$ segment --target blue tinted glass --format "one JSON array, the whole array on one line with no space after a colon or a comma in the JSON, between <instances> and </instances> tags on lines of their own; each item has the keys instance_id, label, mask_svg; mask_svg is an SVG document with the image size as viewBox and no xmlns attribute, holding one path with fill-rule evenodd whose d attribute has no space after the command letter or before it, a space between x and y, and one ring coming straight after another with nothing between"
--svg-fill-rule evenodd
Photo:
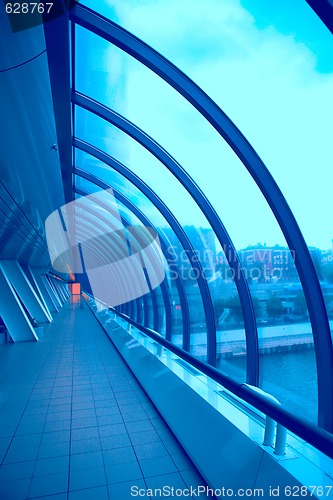
<instances>
[{"instance_id":1,"label":"blue tinted glass","mask_svg":"<svg viewBox=\"0 0 333 500\"><path fill-rule=\"evenodd\" d=\"M230 2L229 9L200 7L191 9L191 16L170 17L167 2L114 2L112 10L91 0L88 4L114 19L116 11L119 22L159 49L197 81L223 108L247 136L265 161L281 187L311 248L311 254L321 281L329 316L333 317L331 258L331 224L328 207L332 174L327 159L331 157L329 133L332 127L332 64L327 56L333 43L325 34L325 30L305 2L282 3L273 7L257 6L251 1ZM293 252L289 250L282 234L264 199L234 154L194 111L153 75L116 49L79 29L78 36L97 51L91 54L86 66L95 65L95 72L89 81L78 77L78 89L114 108L146 130L165 146L189 172L210 200L226 226L234 242L250 288L259 329L259 345L261 353L261 386L297 411L301 411L302 394L310 393L309 418L314 418L316 410L316 374L311 327L303 294L293 262ZM236 332L242 321L237 295L226 293L221 284L217 293L213 290L215 318L222 335L226 323L233 335L233 363L244 368L245 359L242 355L243 334L240 340ZM184 211L181 192L175 184L170 198L163 188L159 193L181 220L184 228L196 222L194 242L202 229L209 229L203 220L198 223L188 203ZM160 172L150 160L136 163L140 175L154 184L154 176L160 176ZM127 142L115 128L105 135L111 150ZM223 359L231 343L231 338L220 342L218 333L218 352ZM229 270L222 257L217 268L227 284ZM197 30L192 27L203 19L208 30ZM130 146L129 158L145 158ZM282 377L276 377L273 368L281 365ZM186 8L186 1L178 3L179 14ZM84 56L78 51L77 57L83 67ZM301 378L297 376L304 366L308 367ZM120 153L124 158L129 150L124 147ZM206 276L214 281L214 273ZM169 37L171 27L175 36Z\"/></svg>"}]
</instances>

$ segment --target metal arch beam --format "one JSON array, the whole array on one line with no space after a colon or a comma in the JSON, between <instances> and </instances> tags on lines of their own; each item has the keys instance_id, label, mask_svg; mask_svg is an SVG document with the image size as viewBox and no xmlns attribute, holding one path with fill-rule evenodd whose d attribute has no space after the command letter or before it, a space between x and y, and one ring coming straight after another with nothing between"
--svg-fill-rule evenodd
<instances>
[{"instance_id":1,"label":"metal arch beam","mask_svg":"<svg viewBox=\"0 0 333 500\"><path fill-rule=\"evenodd\" d=\"M189 308L187 298L180 276L178 268L170 259L168 255L168 248L160 234L160 239L163 253L170 267L175 268L175 281L182 310L183 336L184 337L189 339L190 327L190 321ZM148 218L123 195L121 195L113 188L114 193L116 198L120 196L120 201L132 212L133 212L140 221L148 226L155 227ZM171 305L169 300L170 308L170 315L166 316L170 318L170 325L166 330L166 339L171 340L172 336ZM147 310L147 298L143 295L144 315L144 323L146 327L147 317L148 319L146 308ZM76 188L76 192L80 194L86 195L87 193ZM103 183L103 187L105 188L107 184ZM100 199L98 203L101 203Z\"/></svg>"},{"instance_id":2,"label":"metal arch beam","mask_svg":"<svg viewBox=\"0 0 333 500\"><path fill-rule=\"evenodd\" d=\"M188 257L192 267L198 271L197 276L197 280L202 300L207 329L207 361L214 366L216 361L216 329L213 306L209 288L201 263L198 259L192 244L178 221L164 203L156 195L152 196L152 191L141 180L141 187L140 188L155 205L173 229L184 248ZM74 167L73 173L78 174L92 182L100 181L104 183L98 185L105 188L110 185L92 175ZM183 346L185 350L190 350L190 331L186 331L183 338ZM152 294L153 307L156 311L156 305ZM123 171L127 168L123 166Z\"/></svg>"},{"instance_id":3,"label":"metal arch beam","mask_svg":"<svg viewBox=\"0 0 333 500\"><path fill-rule=\"evenodd\" d=\"M93 258L96 263L100 266L106 263L102 259L101 261L100 257L108 253L107 246L106 248L105 243L100 243L96 238L94 239L93 248L88 242L85 246L85 254L84 256L89 258L89 259ZM77 225L77 235L82 236L88 239L91 237L91 233L88 228L86 224L92 225L92 221L87 223L87 219L77 215L77 220L85 220L83 227L81 223ZM115 241L110 240L110 244L114 251L114 255L117 255L120 259L124 255L122 251L117 251L114 246Z\"/></svg>"},{"instance_id":4,"label":"metal arch beam","mask_svg":"<svg viewBox=\"0 0 333 500\"><path fill-rule=\"evenodd\" d=\"M150 289L150 293L152 294L152 300L154 311L154 329L158 332L158 321L159 319L158 314L158 310L155 290ZM161 287L165 308L170 303L165 283L161 283ZM109 211L112 211L112 207L110 207L105 203L99 200L98 203ZM102 220L108 225L110 225L110 221L108 221L102 216L98 213L98 217ZM122 215L121 218L125 226L131 225ZM92 210L88 210L88 207L84 207L85 210L92 212ZM77 217L82 217L82 214L77 214ZM124 253L118 253L121 257ZM171 328L171 321L169 325L170 330ZM127 307L125 303L123 307ZM120 248L119 244L116 245ZM147 282L149 287L148 280ZM126 248L128 248L127 246L126 244ZM146 278L147 279L147 275Z\"/></svg>"},{"instance_id":5,"label":"metal arch beam","mask_svg":"<svg viewBox=\"0 0 333 500\"><path fill-rule=\"evenodd\" d=\"M132 172L124 165L102 151L87 143L77 138L73 138L73 146L99 159L113 168L126 178L142 192L156 207L165 218L165 213L169 214L170 221L169 222L172 228L174 222L179 226L179 230L186 235L177 220L172 213L164 203L148 185L144 183L141 179ZM180 281L182 293L179 292L177 281L176 284L178 290L178 294L182 304L185 300L184 289L181 281ZM186 337L184 349L189 351L190 341L189 332L185 337ZM171 329L167 329L167 339L171 340L172 336ZM169 321L171 325L171 313L166 309L166 315L170 316ZM169 300L169 294L166 299ZM189 328L185 330L190 332ZM183 298L181 301L181 294Z\"/></svg>"},{"instance_id":6,"label":"metal arch beam","mask_svg":"<svg viewBox=\"0 0 333 500\"><path fill-rule=\"evenodd\" d=\"M158 304L157 300L156 291L155 289L151 287L151 284L149 276L144 266L142 266L142 267L146 280L149 290L149 292L151 296L153 309L153 329L158 332L159 332L159 328L160 322ZM130 226L132 224L126 224L126 227ZM166 304L165 302L165 306L166 308ZM120 217L122 218L121 214ZM131 308L131 303L130 306Z\"/></svg>"},{"instance_id":7,"label":"metal arch beam","mask_svg":"<svg viewBox=\"0 0 333 500\"><path fill-rule=\"evenodd\" d=\"M257 386L259 382L259 348L257 327L252 300L247 281L246 281L241 263L231 239L215 210L195 182L168 152L163 149L158 143L144 132L122 116L82 94L74 93L72 97L73 102L96 115L99 116L120 129L139 143L158 159L180 181L199 207L207 219L221 244L228 262L236 279L234 280L239 294L242 310L246 335L247 357L249 368L247 375L247 382ZM216 328L213 307L210 292L206 295L202 295L204 307L207 312L206 318L207 330L214 332L215 353L213 362L215 366L216 348Z\"/></svg>"},{"instance_id":8,"label":"metal arch beam","mask_svg":"<svg viewBox=\"0 0 333 500\"><path fill-rule=\"evenodd\" d=\"M87 223L85 224L93 225L93 223L90 218L88 219L87 214L77 213L76 216L78 219L83 220ZM120 252L115 250L115 254L119 257L117 258L122 258L124 254L122 249L117 241L113 241L113 243L117 244L117 248L118 246L120 250ZM157 332L158 330L158 322L157 324L158 319L157 315L157 311L154 311L154 327ZM110 225L110 221L108 221L103 217L99 215L101 214L96 215L95 213L95 218L103 220L106 225ZM87 236L89 236L89 232L87 233L83 228L79 228L80 234L83 233ZM96 242L95 240L94 245L98 245L102 250L103 253L103 246L105 249L105 244L99 245L97 241ZM93 211L87 207L84 207L85 211L88 212L92 213ZM101 228L100 224L99 223L95 221L94 223L96 226ZM150 292L155 295L155 293L154 289ZM96 254L97 258L99 254L99 252L98 251ZM123 307L127 308L126 302ZM89 245L86 250L89 251ZM131 308L131 305L129 305L129 308ZM154 300L152 297L152 302ZM93 256L95 254L93 253L92 253ZM155 297L155 302L156 302L156 298ZM153 306L154 306L154 302L153 302ZM110 241L111 243L111 238ZM157 308L157 303L156 306ZM90 252L91 253L91 249Z\"/></svg>"},{"instance_id":9,"label":"metal arch beam","mask_svg":"<svg viewBox=\"0 0 333 500\"><path fill-rule=\"evenodd\" d=\"M171 338L172 334L172 324L171 305L170 301L168 287L164 280L161 284L161 288L166 314L166 328L168 333L167 337ZM88 194L88 193L76 187L75 191L79 194L84 196ZM98 203L105 208L108 209L108 205L100 200L98 200ZM186 310L187 302L184 302L184 310ZM131 206L126 207L131 210ZM150 223L146 225L152 226ZM126 223L129 224L129 223L126 219ZM181 295L181 292L178 293ZM144 223L146 223L145 221L144 219ZM166 252L166 245L165 250ZM178 276L179 272L177 275Z\"/></svg>"},{"instance_id":10,"label":"metal arch beam","mask_svg":"<svg viewBox=\"0 0 333 500\"><path fill-rule=\"evenodd\" d=\"M109 226L116 231L116 226L112 225L110 220L105 217L100 213L96 214L90 207L85 206L81 208L83 208L84 212L88 212L92 217L101 221L107 226ZM137 313L137 304L136 306L137 299L130 302L130 317L134 317L134 312ZM118 243L117 241L113 241L119 249L120 253L116 252L119 259L123 256L123 249L119 241L123 242L120 237ZM170 303L169 295L164 286L161 287L162 290L163 298L165 298L165 302ZM108 212L114 212L113 216L118 220L119 214L115 215L117 210L113 210L112 207L108 207ZM120 216L123 224L126 227L131 224L127 221L125 217ZM171 328L171 320L169 315L169 322L168 324ZM102 227L98 223L94 222L97 226ZM81 218L81 215L77 213L77 217ZM158 331L158 324L155 330ZM91 224L90 217L89 219Z\"/></svg>"},{"instance_id":11,"label":"metal arch beam","mask_svg":"<svg viewBox=\"0 0 333 500\"><path fill-rule=\"evenodd\" d=\"M149 313L148 308L149 310L148 301L147 295L144 295L142 296L143 300L144 311L143 318L143 326L148 327L149 327Z\"/></svg>"},{"instance_id":12,"label":"metal arch beam","mask_svg":"<svg viewBox=\"0 0 333 500\"><path fill-rule=\"evenodd\" d=\"M244 320L247 354L247 383L258 386L259 382L259 345L257 328L251 295L237 253L229 236L221 221L213 208L195 183L179 164L155 141L136 126L113 111L80 94L73 94L73 102L101 117L119 128L143 146L168 168L178 180L182 183L204 214L211 225L221 244L229 264L237 278L235 282L240 299ZM215 366L216 356L216 326L214 318L214 311L210 291L205 279L201 282L204 274L201 268L198 281L204 306L208 333L214 338L214 346L211 344L212 354L210 363ZM157 197L159 204L163 206L164 213L167 209L166 205ZM120 162L114 162L111 166L116 169ZM211 340L208 336L208 347ZM122 164L123 172L126 168ZM197 266L201 266L199 260ZM169 211L172 217L174 215Z\"/></svg>"},{"instance_id":13,"label":"metal arch beam","mask_svg":"<svg viewBox=\"0 0 333 500\"><path fill-rule=\"evenodd\" d=\"M129 304L130 308L130 312L129 316L135 318L133 317L137 317L137 300L139 299L135 298L137 299L132 299ZM124 218L119 212L120 219L124 227L127 227L131 225L127 220L125 216ZM132 254L132 249L130 244L128 238L126 238L127 247L129 254ZM75 151L75 148L72 149Z\"/></svg>"},{"instance_id":14,"label":"metal arch beam","mask_svg":"<svg viewBox=\"0 0 333 500\"><path fill-rule=\"evenodd\" d=\"M90 253L91 256L96 256L96 264L101 265L105 262L99 260L98 255L105 253L107 248L104 243L100 243L95 237L93 244L93 248L92 249L88 242L85 246L86 251ZM93 223L81 215L76 215L77 220L85 220L83 227L79 224L77 224L77 232L78 236L83 236L87 238L91 237L91 233L87 226L87 222L90 227ZM115 255L119 258L123 258L124 253L120 249L120 251L115 250L115 243L118 247L118 243L110 238L110 246L112 246ZM96 226L99 225L95 222Z\"/></svg>"},{"instance_id":15,"label":"metal arch beam","mask_svg":"<svg viewBox=\"0 0 333 500\"><path fill-rule=\"evenodd\" d=\"M214 310L210 292L201 264L196 255L193 246L181 227L182 237L187 239L188 257L193 268L198 268L198 275L197 279L200 290L204 310L207 332L207 359L210 365L216 366L216 328ZM83 95L75 93L72 97L74 103L112 123L146 147L151 153L164 163L159 154L158 150L161 149L153 140L147 137L147 144L145 144L131 132L136 127L131 125L127 127L122 128L119 121L113 120L114 113L110 110ZM184 339L186 344L190 345L190 339L188 335L188 339ZM153 142L157 147L151 146ZM173 165L176 162L171 159Z\"/></svg>"},{"instance_id":16,"label":"metal arch beam","mask_svg":"<svg viewBox=\"0 0 333 500\"><path fill-rule=\"evenodd\" d=\"M149 275L148 274L146 269L143 265L142 267L146 280L146 282L148 286L150 295L152 300L153 312L153 329L158 332L159 332L160 324L160 318L158 305L157 296L155 288L152 288ZM132 225L130 224L126 224L125 222L125 224L127 228ZM154 263L154 261L153 260L152 264L155 269ZM166 307L166 302L164 302L164 306ZM120 217L122 218L122 216L120 213ZM137 241L139 241L138 239L137 237Z\"/></svg>"},{"instance_id":17,"label":"metal arch beam","mask_svg":"<svg viewBox=\"0 0 333 500\"><path fill-rule=\"evenodd\" d=\"M147 281L148 285L152 298L153 311L154 323L154 327L155 331L158 331L158 326L159 322L157 301L156 297L156 293L155 290L151 289L150 285L151 284ZM128 313L130 309L130 307L129 303L124 303L123 306L127 312L125 313L129 315ZM80 213L77 214L78 219L82 219L87 221L87 219ZM165 290L163 294L163 290L165 286L166 286L164 282L163 286L161 283L162 289L163 299L165 296ZM119 253L118 251L117 254L120 258L124 256L123 252ZM101 227L98 223L94 222L97 226ZM92 223L90 220L89 224L92 225ZM94 242L95 246L98 243ZM105 247L105 245L102 245L102 248ZM146 278L148 281L148 276L146 276ZM102 202L100 202L100 205L102 205ZM82 227L80 231L83 231ZM117 242L117 246L119 246L118 244ZM98 257L99 253L97 253ZM166 302L165 305L166 307Z\"/></svg>"},{"instance_id":18,"label":"metal arch beam","mask_svg":"<svg viewBox=\"0 0 333 500\"><path fill-rule=\"evenodd\" d=\"M142 305L141 298L138 298L136 301L136 322L139 324L143 323L142 322Z\"/></svg>"},{"instance_id":19,"label":"metal arch beam","mask_svg":"<svg viewBox=\"0 0 333 500\"><path fill-rule=\"evenodd\" d=\"M204 312L206 320L207 332L207 362L215 367L216 359L216 328L214 316L214 312L209 288L201 263L197 258L192 244L178 221L164 203L141 181L143 191L149 198L171 226L186 252L192 267L198 271L197 276L197 281L200 291L204 308ZM74 173L78 174L94 183L99 182L98 186L106 188L111 186L92 175L74 167ZM188 351L190 347L190 334L186 332L183 338L183 348Z\"/></svg>"},{"instance_id":20,"label":"metal arch beam","mask_svg":"<svg viewBox=\"0 0 333 500\"><path fill-rule=\"evenodd\" d=\"M161 284L161 288L165 311L166 311L166 328L170 333L170 337L172 334L172 326L171 305L169 295L168 287L164 280ZM121 201L129 210L133 211L134 204L132 207L131 202L124 197ZM86 196L88 193L78 187L73 190L80 195ZM156 323L158 327L158 310L154 310L154 327ZM147 218L143 218L142 222L147 224L147 226L154 227ZM109 209L108 205L100 200L98 200L98 204ZM124 221L129 225L130 225L129 221L123 216L121 216ZM116 198L118 197L118 192L112 188ZM147 300L144 299L144 306L146 310L147 304ZM155 290L150 290L151 295L155 294ZM146 311L144 318L145 317L147 321L148 316ZM156 295L155 297L155 302L157 307ZM154 306L153 298L152 298L153 308ZM140 220L142 218L138 217Z\"/></svg>"},{"instance_id":21,"label":"metal arch beam","mask_svg":"<svg viewBox=\"0 0 333 500\"><path fill-rule=\"evenodd\" d=\"M247 382L257 386L259 382L259 348L257 327L251 295L235 248L229 235L216 212L201 190L182 167L158 144L146 134L122 117L110 110L105 117L104 111L108 109L103 106L96 107L99 111L103 110L103 115L97 114L108 121L113 118L117 123L110 121L116 126L132 137L142 145L164 164L183 185L203 212L212 227L222 246L230 267L237 278L235 282L240 299L244 321L246 335L247 355L248 361ZM191 85L197 89L199 96L203 95L218 109L215 103L183 73L178 70L175 66L149 46L122 28L85 7L77 5L70 13L74 21L117 46L144 64L177 90L190 102L209 120L208 116L204 114L206 102L199 108L196 104L196 100L191 97L193 93L186 91L192 89ZM78 94L74 93L73 99L77 99Z\"/></svg>"},{"instance_id":22,"label":"metal arch beam","mask_svg":"<svg viewBox=\"0 0 333 500\"><path fill-rule=\"evenodd\" d=\"M82 26L109 41L129 54L153 71L168 83L192 104L210 123L226 141L244 164L265 197L279 224L289 246L294 252L294 260L302 284L312 326L316 356L318 388L318 425L331 432L333 431L333 348L328 319L323 296L313 262L305 241L294 216L283 195L272 176L258 155L244 136L227 116L206 93L174 65L160 54L133 35L109 20L80 5L76 4L70 15L71 19Z\"/></svg>"},{"instance_id":23,"label":"metal arch beam","mask_svg":"<svg viewBox=\"0 0 333 500\"><path fill-rule=\"evenodd\" d=\"M306 0L309 5L319 17L329 30L333 33L333 5L331 0Z\"/></svg>"},{"instance_id":24,"label":"metal arch beam","mask_svg":"<svg viewBox=\"0 0 333 500\"><path fill-rule=\"evenodd\" d=\"M112 225L111 221L107 219L99 213L97 214L90 208L84 205L84 210L85 214L84 215L77 212L76 215L79 219L87 220L90 225L94 224L102 230L103 230L102 226L96 221L92 221L91 217L94 219L101 221L107 226L111 227L114 232L115 240L112 240L110 234L110 242L112 241L119 248L118 257L123 256L123 251L124 249L121 244L123 242L120 236L117 234L115 225ZM86 215L90 213L90 216ZM111 206L110 209L111 212Z\"/></svg>"},{"instance_id":25,"label":"metal arch beam","mask_svg":"<svg viewBox=\"0 0 333 500\"><path fill-rule=\"evenodd\" d=\"M184 230L176 218L167 206L150 187L135 174L123 164L104 152L85 142L77 138L73 138L73 146L99 159L121 174L141 191L153 204L169 224L173 230L184 248L191 264L198 272L198 276L204 277L204 273L200 262L198 262L192 245ZM190 350L190 329L184 336L183 349ZM210 294L209 288L205 279L204 280L205 284L203 289L201 281L198 282L201 296L206 293ZM213 353L214 347L211 348ZM203 304L205 303L202 298Z\"/></svg>"}]
</instances>

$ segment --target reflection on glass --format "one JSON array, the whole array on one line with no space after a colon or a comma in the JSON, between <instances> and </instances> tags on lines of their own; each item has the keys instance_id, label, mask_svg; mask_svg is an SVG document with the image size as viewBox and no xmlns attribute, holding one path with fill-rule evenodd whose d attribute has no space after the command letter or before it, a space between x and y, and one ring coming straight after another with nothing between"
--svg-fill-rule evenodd
<instances>
[{"instance_id":1,"label":"reflection on glass","mask_svg":"<svg viewBox=\"0 0 333 500\"><path fill-rule=\"evenodd\" d=\"M98 65L98 53L103 64L102 70L95 71L89 82L78 75L77 82L79 90L115 109L143 128L172 153L203 190L225 224L235 244L251 294L259 333L260 365L260 386L299 414L304 394L308 392L311 409L306 417L315 419L317 394L312 332L305 300L293 259L293 250L288 249L285 239L262 195L235 155L198 114L171 89L130 57L82 29L77 29L80 38L96 50L87 65ZM188 68L226 110L251 140L282 187L308 241L316 246L309 248L321 282L329 315L333 316L333 291L330 265L332 252L328 250L331 225L325 203L330 195L327 181L323 187L316 168L328 179L331 174L326 168L329 151L320 146L330 142L325 139L333 114L323 96L332 89L331 68L322 69L311 63L311 51L285 35L277 20L271 19L275 30L259 32L247 13L242 19L250 44L244 45L245 35L237 49L246 48L232 53L232 65L226 54L218 58L219 63L198 57L200 70ZM76 133L83 138L94 137L92 142L126 162L153 187L177 216L198 252L203 246L204 233L210 230L209 225L170 175L149 155L115 129L87 116ZM215 267L200 257L213 299L215 320L217 327L218 367L244 378L246 361L245 339L241 308L234 280L221 247L216 251ZM191 285L191 267L182 264L176 251L190 303L192 328L191 352L200 357L205 350L205 317L196 303L199 297L197 285ZM267 65L268 47L287 48L291 58L283 58L281 51L273 65ZM110 95L104 73L109 71L115 88L126 88L126 95ZM309 110L309 119L305 121L301 111L319 99L320 106ZM77 56L80 66L85 64L83 53L78 47ZM221 76L220 68L224 78L207 78L208 74ZM118 141L129 148L112 147ZM298 373L302 373L301 385L297 383ZM241 69L249 78L240 79ZM275 378L276 366L281 374ZM295 27L302 27L299 19Z\"/></svg>"}]
</instances>

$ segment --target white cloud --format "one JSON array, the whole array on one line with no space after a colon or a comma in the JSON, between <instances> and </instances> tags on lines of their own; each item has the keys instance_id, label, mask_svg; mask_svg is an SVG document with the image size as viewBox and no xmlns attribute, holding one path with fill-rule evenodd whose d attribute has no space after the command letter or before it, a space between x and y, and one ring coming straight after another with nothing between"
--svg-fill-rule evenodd
<instances>
[{"instance_id":1,"label":"white cloud","mask_svg":"<svg viewBox=\"0 0 333 500\"><path fill-rule=\"evenodd\" d=\"M253 17L243 8L238 0L207 0L203 1L175 0L128 1L120 0L114 4L123 25L169 58L199 84L225 111L250 141L264 160L281 187L296 216L309 244L328 248L333 232L329 204L332 182L332 170L330 166L332 158L331 138L333 109L333 75L316 73L316 57L305 44L296 42L293 36L280 34L272 27L259 31L255 25ZM174 92L138 64L129 64L127 77L127 100L128 116L163 143L189 171L210 198L239 246L260 240L274 243L279 237L272 218L255 187L251 185L244 169L201 118ZM172 195L172 181L161 182L162 178L167 180L147 158L139 155L137 169L181 216L182 222L191 222L191 210L187 206L185 197Z\"/></svg>"}]
</instances>

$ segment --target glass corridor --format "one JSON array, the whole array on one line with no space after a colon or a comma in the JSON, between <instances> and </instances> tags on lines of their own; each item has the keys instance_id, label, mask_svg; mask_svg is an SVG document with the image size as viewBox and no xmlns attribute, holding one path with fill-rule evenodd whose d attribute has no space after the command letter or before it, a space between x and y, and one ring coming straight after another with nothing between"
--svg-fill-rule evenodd
<instances>
[{"instance_id":1,"label":"glass corridor","mask_svg":"<svg viewBox=\"0 0 333 500\"><path fill-rule=\"evenodd\" d=\"M144 6L125 4L113 9L84 2L70 11L72 56L73 183L76 200L100 190L111 190L104 196L102 208L81 216L88 229L90 224L115 227L120 220L124 227L144 225L157 231L162 252L166 276L162 283L144 296L117 306L116 310L127 315L135 322L156 331L177 346L235 380L259 387L278 398L289 411L332 432L332 344L330 323L332 298L328 259L331 238L320 199L326 202L329 195L321 195L322 186L314 188L314 170L306 156L316 154L327 129L330 112L323 103L317 111L315 123L309 118L307 134L311 133L311 141L306 142L303 116L299 110L309 97L307 87L292 106L298 84L292 78L312 71L319 78L327 79L331 70L327 54L333 44L326 28L306 4L296 3L302 18L291 27L291 19L282 23L281 12L258 11L258 27L251 17L251 5L236 6L247 18L235 23L235 31L241 28L253 45L233 56L234 72L228 66L232 51L216 33L201 33L200 39L205 55L189 39L184 48L177 39L168 42L141 17L147 12ZM283 42L271 66L247 68L255 59L259 47L264 51ZM317 62L310 67L307 59L314 50L312 36L306 33L306 23L312 22L318 35ZM217 11L222 32L235 12L224 11L222 5ZM127 31L129 27L148 41L152 40L160 53ZM116 206L116 214L103 220L100 213L111 205ZM325 150L316 167L327 176ZM282 62L282 53L289 45L295 59ZM266 166L233 122L233 116L264 161ZM201 85L201 89L174 65L173 60ZM209 26L214 26L213 14L205 11L204 16ZM160 23L157 6L151 9L151 18ZM253 79L248 82L239 75L240 68ZM275 77L281 79L281 86L270 88ZM240 40L238 50L243 50L246 40ZM185 54L192 50L192 59L185 60ZM293 28L294 38L285 33ZM271 26L271 33L264 31L265 26ZM286 136L291 126L292 138ZM299 60L297 69L291 64Z\"/></svg>"},{"instance_id":2,"label":"glass corridor","mask_svg":"<svg viewBox=\"0 0 333 500\"><path fill-rule=\"evenodd\" d=\"M99 313L101 307L125 332L140 332L184 363L228 390L233 395L333 459L333 361L332 328L333 315L332 224L329 204L332 180L331 160L333 41L329 21L332 10L323 0L317 16L310 1L295 0L292 5L260 6L249 0L209 0L205 3L127 0L108 2L85 0L70 3L67 14L34 29L41 30L43 42L33 41L22 49L22 60L37 61L27 94L42 75L47 78L49 87L35 86L41 103L49 91L51 104L39 113L52 113L52 127L46 128L47 154L54 153L45 172L31 152L30 162L36 170L29 175L21 157L14 158L18 176L6 182L11 162L6 163L1 188L1 219L5 228L1 236L0 285L11 298L0 299L0 334L7 343L38 338L40 325L50 321L68 297L67 286L79 283L86 304ZM13 55L12 60L4 58L3 76L21 68ZM10 121L3 142L11 145L11 154L20 155L11 141ZM13 81L3 80L5 87L15 89ZM30 47L37 56L23 58ZM10 21L21 37L24 32Z\"/></svg>"}]
</instances>

